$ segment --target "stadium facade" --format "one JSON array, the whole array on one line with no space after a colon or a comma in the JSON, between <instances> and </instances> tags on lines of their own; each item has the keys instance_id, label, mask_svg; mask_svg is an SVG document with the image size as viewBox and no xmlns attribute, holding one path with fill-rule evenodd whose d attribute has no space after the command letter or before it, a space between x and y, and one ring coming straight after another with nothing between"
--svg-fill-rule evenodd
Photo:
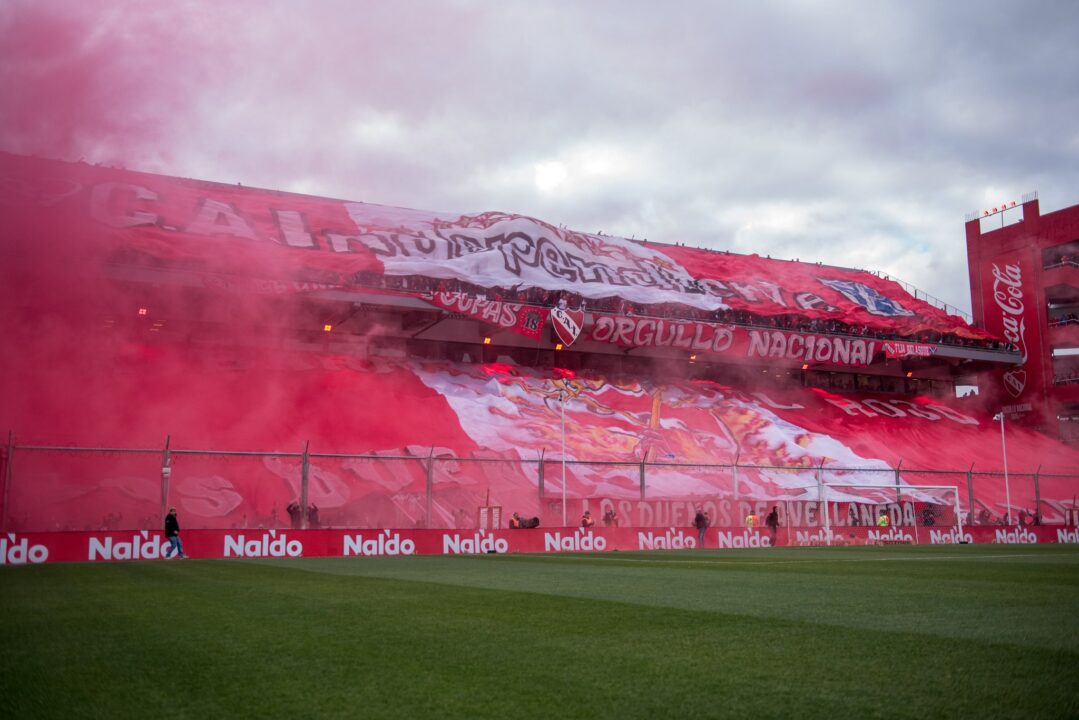
<instances>
[{"instance_id":1,"label":"stadium facade","mask_svg":"<svg viewBox=\"0 0 1079 720\"><path fill-rule=\"evenodd\" d=\"M8 546L25 552L57 542L52 559L108 559L154 547L165 507L178 506L183 526L222 556L294 548L277 532L307 533L308 552L365 554L365 548L473 548L503 540L510 550L595 549L681 543L698 507L710 514L710 545L754 546L765 531L744 524L778 506L786 542L930 541L997 537L1060 539L1046 526L1073 523L1079 452L1034 429L1010 424L1004 438L985 397L955 398L955 385L1012 372L1024 359L1020 341L991 325L979 328L872 272L578 232L510 213L434 213L0 154L4 213L1 426L10 430L3 456L2 529ZM543 535L501 530L512 512L538 519ZM586 534L566 530L587 510L600 522ZM874 527L883 510L890 530Z\"/></svg>"},{"instance_id":2,"label":"stadium facade","mask_svg":"<svg viewBox=\"0 0 1079 720\"><path fill-rule=\"evenodd\" d=\"M978 327L1009 338L1021 351L1021 361L1013 368L1000 368L986 377L987 401L1003 409L1007 418L1056 436L1073 447L1079 446L1079 205L1042 215L1037 197L1032 195L1019 204L1011 203L971 216L965 226L974 317Z\"/></svg>"}]
</instances>

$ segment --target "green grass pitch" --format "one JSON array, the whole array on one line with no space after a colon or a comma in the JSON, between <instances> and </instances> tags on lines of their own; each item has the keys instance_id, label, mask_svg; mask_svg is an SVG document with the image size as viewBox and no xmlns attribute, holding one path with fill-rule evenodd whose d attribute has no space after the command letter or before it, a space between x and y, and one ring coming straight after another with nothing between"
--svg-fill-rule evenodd
<instances>
[{"instance_id":1,"label":"green grass pitch","mask_svg":"<svg viewBox=\"0 0 1079 720\"><path fill-rule=\"evenodd\" d=\"M187 561L0 567L0 718L272 718L281 717L430 718L533 717L556 718L994 718L1079 717L1079 548L1066 546L991 546L784 549L547 555Z\"/></svg>"}]
</instances>

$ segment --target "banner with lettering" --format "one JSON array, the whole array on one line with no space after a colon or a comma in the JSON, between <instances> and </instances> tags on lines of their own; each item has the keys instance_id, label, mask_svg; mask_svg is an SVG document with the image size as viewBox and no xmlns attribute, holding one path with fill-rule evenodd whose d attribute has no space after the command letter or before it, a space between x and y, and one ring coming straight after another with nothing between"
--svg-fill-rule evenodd
<instances>
[{"instance_id":1,"label":"banner with lettering","mask_svg":"<svg viewBox=\"0 0 1079 720\"><path fill-rule=\"evenodd\" d=\"M987 338L960 319L908 294L899 284L868 272L699 249L654 243L573 231L524 216L507 213L448 214L341 201L73 163L55 162L0 153L0 200L11 237L53 237L47 256L52 263L108 262L122 266L141 265L197 272L244 287L243 277L283 283L299 282L338 288L356 287L379 277L453 281L481 288L574 293L587 301L617 298L642 305L677 304L708 312L733 308L764 316L793 315L815 319L840 319L849 324L910 336L926 330Z\"/></svg>"},{"instance_id":2,"label":"banner with lettering","mask_svg":"<svg viewBox=\"0 0 1079 720\"><path fill-rule=\"evenodd\" d=\"M823 363L863 367L872 363L874 355L882 346L881 341L865 338L804 333L791 331L659 318L593 314L589 337L591 341L627 347L667 347L692 353L720 355L742 359L766 359L790 364Z\"/></svg>"},{"instance_id":3,"label":"banner with lettering","mask_svg":"<svg viewBox=\"0 0 1079 720\"><path fill-rule=\"evenodd\" d=\"M885 341L880 344L887 359L894 359L910 357L929 357L935 354L937 346L928 344L911 342L895 341Z\"/></svg>"},{"instance_id":4,"label":"banner with lettering","mask_svg":"<svg viewBox=\"0 0 1079 720\"><path fill-rule=\"evenodd\" d=\"M459 292L436 292L424 298L442 308L480 321L504 330L508 330L532 339L539 339L550 312L549 308L475 297Z\"/></svg>"},{"instance_id":5,"label":"banner with lettering","mask_svg":"<svg viewBox=\"0 0 1079 720\"><path fill-rule=\"evenodd\" d=\"M463 528L454 530L390 529L375 532L349 529L280 531L259 529L197 530L181 533L184 551L189 559L341 557L361 562L368 557L404 557L416 555L466 555L485 554L682 550L698 548L697 531L688 527L648 528L542 528L489 531ZM734 549L779 546L832 546L882 544L933 544L986 543L1008 544L1079 543L1079 533L1074 526L990 527L939 528L931 527L887 528L852 527L829 530L819 527L782 525L773 538L767 529L712 527L705 532L704 548ZM169 545L161 531L104 531L9 533L0 537L0 565L21 565L57 562L166 562Z\"/></svg>"},{"instance_id":6,"label":"banner with lettering","mask_svg":"<svg viewBox=\"0 0 1079 720\"><path fill-rule=\"evenodd\" d=\"M1045 389L1046 383L1044 362L1041 351L1041 323L1039 317L1041 301L1034 283L1035 250L1025 247L1003 253L985 261L981 267L985 324L987 330L1004 338L1018 348L1021 356L1018 365L991 373L996 385L991 389L991 395L1010 419L1036 425L1044 421L1037 409L1046 406Z\"/></svg>"}]
</instances>

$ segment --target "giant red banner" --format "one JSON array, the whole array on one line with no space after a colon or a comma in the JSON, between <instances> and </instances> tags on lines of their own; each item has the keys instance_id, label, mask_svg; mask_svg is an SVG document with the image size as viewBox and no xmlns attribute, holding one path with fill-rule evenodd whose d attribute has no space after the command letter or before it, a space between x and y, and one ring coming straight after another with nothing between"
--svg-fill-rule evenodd
<instances>
[{"instance_id":1,"label":"giant red banner","mask_svg":"<svg viewBox=\"0 0 1079 720\"><path fill-rule=\"evenodd\" d=\"M275 192L71 163L54 162L0 153L0 197L11 236L49 232L72 243L49 248L56 263L93 259L124 264L155 264L287 284L298 281L330 287L355 287L362 275L413 276L467 283L478 287L575 293L586 299L620 298L639 304L675 303L708 311L732 308L766 316L791 315L827 319L908 335L928 330L982 337L982 332L907 293L896 283L863 271L651 243L572 231L520 215L490 212L473 215L450 215Z\"/></svg>"}]
</instances>

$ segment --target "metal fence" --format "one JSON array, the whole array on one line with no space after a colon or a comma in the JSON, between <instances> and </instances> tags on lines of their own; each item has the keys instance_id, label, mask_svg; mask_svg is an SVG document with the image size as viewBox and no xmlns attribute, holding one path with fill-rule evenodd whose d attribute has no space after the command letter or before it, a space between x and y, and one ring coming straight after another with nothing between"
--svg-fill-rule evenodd
<instances>
[{"instance_id":1,"label":"metal fence","mask_svg":"<svg viewBox=\"0 0 1079 720\"><path fill-rule=\"evenodd\" d=\"M894 468L848 468L828 466L765 466L740 463L688 464L665 462L564 460L547 456L524 459L490 456L459 457L445 449L412 447L400 454L313 453L308 446L295 452L180 449L165 441L160 448L101 448L16 444L12 435L0 450L0 532L158 529L169 505L181 505L186 529L321 527L376 528L477 528L478 506L496 506L540 517L545 526L575 525L582 506L622 514L624 524L661 527L687 523L686 509L697 505L726 503L728 518L739 521L731 504L820 500L822 486L873 485L898 501L901 490L914 486L956 486L964 525L1061 524L1075 519L1079 475L979 471Z\"/></svg>"}]
</instances>

